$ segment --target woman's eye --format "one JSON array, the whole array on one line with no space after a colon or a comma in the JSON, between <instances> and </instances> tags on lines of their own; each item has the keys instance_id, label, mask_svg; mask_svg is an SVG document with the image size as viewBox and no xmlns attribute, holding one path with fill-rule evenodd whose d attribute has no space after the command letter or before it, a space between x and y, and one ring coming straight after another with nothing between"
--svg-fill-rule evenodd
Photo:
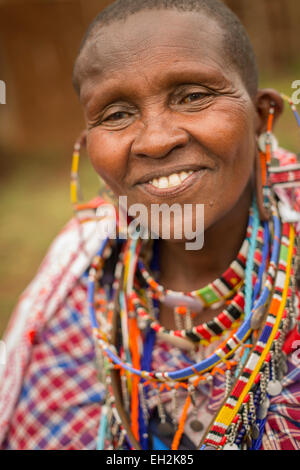
<instances>
[{"instance_id":1,"label":"woman's eye","mask_svg":"<svg viewBox=\"0 0 300 470\"><path fill-rule=\"evenodd\" d=\"M128 117L129 114L126 112L119 111L111 114L103 119L104 122L109 121L118 121Z\"/></svg>"},{"instance_id":2,"label":"woman's eye","mask_svg":"<svg viewBox=\"0 0 300 470\"><path fill-rule=\"evenodd\" d=\"M204 93L198 92L188 94L183 100L183 103L186 104L187 104L200 99L204 97L205 95Z\"/></svg>"}]
</instances>

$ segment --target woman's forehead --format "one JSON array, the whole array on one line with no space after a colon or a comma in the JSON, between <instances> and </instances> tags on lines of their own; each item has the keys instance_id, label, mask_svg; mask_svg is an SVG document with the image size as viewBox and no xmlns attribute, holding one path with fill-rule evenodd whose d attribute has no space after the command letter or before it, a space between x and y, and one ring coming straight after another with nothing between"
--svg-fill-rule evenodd
<instances>
[{"instance_id":1,"label":"woman's forehead","mask_svg":"<svg viewBox=\"0 0 300 470\"><path fill-rule=\"evenodd\" d=\"M223 49L223 32L214 20L206 18L202 15L189 12L163 11L154 11L143 11L128 17L125 21L113 23L100 29L98 34L95 34L83 52L79 69L81 84L96 75L103 80L111 77L111 74L121 72L124 76L126 72L146 73L152 71L154 67L160 67L163 74L165 67L178 63L184 67L186 62L207 64L221 71L230 66L228 58Z\"/></svg>"}]
</instances>

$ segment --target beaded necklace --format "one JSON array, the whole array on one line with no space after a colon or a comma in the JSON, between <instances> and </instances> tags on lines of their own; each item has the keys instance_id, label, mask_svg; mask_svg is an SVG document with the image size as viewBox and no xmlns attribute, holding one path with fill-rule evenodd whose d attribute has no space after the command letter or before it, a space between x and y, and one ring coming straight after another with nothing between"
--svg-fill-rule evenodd
<instances>
[{"instance_id":1,"label":"beaded necklace","mask_svg":"<svg viewBox=\"0 0 300 470\"><path fill-rule=\"evenodd\" d=\"M232 296L241 285L243 280L245 267L249 246L249 241L252 231L252 217L250 217L246 237L238 254L236 259L232 262L230 266L222 276L206 286L197 290L189 292L184 292L174 291L170 289L166 289L155 281L151 275L147 270L141 259L138 260L138 267L145 281L157 295L158 299L168 305L175 306L181 305L188 306L192 309L196 309L200 312L203 308L212 306L232 297Z\"/></svg>"},{"instance_id":2,"label":"beaded necklace","mask_svg":"<svg viewBox=\"0 0 300 470\"><path fill-rule=\"evenodd\" d=\"M178 338L187 338L196 343L208 344L216 339L229 329L237 326L244 310L245 304L245 287L242 283L235 296L231 300L227 307L214 319L196 326L181 330L169 330L160 324L159 321L150 316L142 305L140 300L137 295L134 295L134 301L138 315L142 315L144 319L151 318L150 326L158 333L165 335L169 335ZM262 277L262 271L258 272L259 263L266 258L268 252L267 248L268 244L268 239L265 240L265 249L262 254L264 230L261 226L255 233L256 249L254 255L251 256L255 269L252 269L250 282L256 290L254 294L258 292L260 284L258 276ZM176 308L179 314L183 315L187 315L188 307L181 306ZM151 291L153 300L155 292L151 290L152 284L149 285ZM265 229L268 234L268 228L265 228ZM179 301L181 299L178 295Z\"/></svg>"},{"instance_id":3,"label":"beaded necklace","mask_svg":"<svg viewBox=\"0 0 300 470\"><path fill-rule=\"evenodd\" d=\"M260 351L271 350L273 340L280 328L281 324L276 315L278 304L286 303L288 281L291 271L291 252L293 244L292 230L287 223L283 228L283 236L280 244L280 226L276 206L273 206L273 236L270 260L263 284L262 279L267 261L269 238L269 232L264 229L263 236L264 240L260 268L253 284L252 308L248 316L238 330L233 332L227 340L208 358L192 366L174 372L160 372L150 371L149 351L153 348L154 335L147 334L144 344L144 354L140 354L138 344L141 339L141 333L137 325L138 308L134 308L134 290L127 286L122 292L121 285L125 276L121 274L122 262L127 256L127 262L132 255L132 264L137 265L137 258L134 254L134 244L123 250L116 270L117 274L113 293L115 307L118 302L121 313L121 327L126 322L125 335L122 331L123 345L119 356L115 347L109 343L107 335L98 328L94 303L95 282L104 258L109 254L100 253L94 261L90 272L89 295L90 312L94 329L94 336L100 348L102 359L107 371L112 368L114 372L121 369L121 377L123 400L131 414L131 431L126 437L129 447L139 448L138 440L144 448L148 448L147 433L142 436L138 429L146 429L147 417L146 392L149 386L156 388L159 395L165 387L176 391L180 386L187 391L187 397L180 423L172 444L172 449L178 448L187 411L192 401L192 396L200 382L207 379L207 375L221 363L229 364L234 352L240 348L248 349L245 343L253 329L259 328L271 290L275 292L269 315L261 336L245 365L230 396L230 401L224 406L206 438L203 448L221 448L235 445L236 435L243 423L240 412L241 408L251 410L253 422L253 406L255 395L250 388L262 389L261 398L267 396L264 390L267 386L269 378L260 371L271 357ZM287 266L287 271L284 292L282 286L283 271L277 275L275 286L274 282L279 251L281 246L279 266ZM106 418L101 421L101 439L98 441L103 443L103 436L109 427ZM125 434L124 428L119 428L118 447L124 444ZM132 272L135 271L127 266L126 282L130 276L133 284ZM131 294L131 306L126 305L127 299L123 292ZM259 351L261 355L259 371L255 359ZM162 407L159 412L162 424L166 424ZM274 327L267 338L267 334L275 318L276 334ZM247 387L242 388L248 373L251 379L247 381ZM105 373L108 387L111 380L109 373ZM233 414L231 407L235 398L236 402ZM244 421L249 417L245 410ZM131 376L131 385L128 390L129 378ZM158 299L152 299L157 306ZM266 399L262 403L266 408ZM108 304L112 307L112 299ZM146 365L145 357L149 357ZM220 433L220 425L224 432ZM281 317L287 317L281 312ZM247 437L249 442L249 431ZM99 448L103 448L102 443Z\"/></svg>"},{"instance_id":4,"label":"beaded necklace","mask_svg":"<svg viewBox=\"0 0 300 470\"><path fill-rule=\"evenodd\" d=\"M207 371L216 365L227 355L232 355L232 352L236 350L241 342L243 342L249 335L251 331L251 320L255 319L255 313L259 312L259 308L264 305L272 288L275 274L278 255L280 235L280 223L278 217L277 211L274 210L273 214L274 226L274 233L272 252L266 281L264 287L252 313L233 336L219 349L210 357L206 359L192 368L183 369L182 371L171 372L159 373L143 371L134 369L131 364L124 362L116 355L114 350L101 333L96 332L99 344L107 356L114 362L123 367L130 372L145 378L154 378L160 381L182 379L194 374L196 369L200 373ZM90 284L89 293L94 292L95 273L91 271L90 278ZM121 316L125 309L123 292L121 292L120 298ZM95 313L92 299L91 298L89 303L91 316L95 320Z\"/></svg>"}]
</instances>

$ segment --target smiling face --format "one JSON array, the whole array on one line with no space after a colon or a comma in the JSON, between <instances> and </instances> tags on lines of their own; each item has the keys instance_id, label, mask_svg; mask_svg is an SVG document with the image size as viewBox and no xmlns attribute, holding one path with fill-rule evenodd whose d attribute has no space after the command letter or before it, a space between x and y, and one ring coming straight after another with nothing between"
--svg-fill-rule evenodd
<instances>
[{"instance_id":1,"label":"smiling face","mask_svg":"<svg viewBox=\"0 0 300 470\"><path fill-rule=\"evenodd\" d=\"M171 10L150 10L137 13L120 22L116 22L102 28L97 37L84 51L80 66L83 71L80 83L80 98L83 105L88 129L87 144L88 154L95 169L117 196L126 194L129 204L142 203L149 209L151 204L205 204L205 228L211 227L231 211L248 209L252 191L250 184L256 149L256 113L253 103L237 70L224 53L222 45L222 31L216 22L203 15L188 12L184 13Z\"/></svg>"}]
</instances>

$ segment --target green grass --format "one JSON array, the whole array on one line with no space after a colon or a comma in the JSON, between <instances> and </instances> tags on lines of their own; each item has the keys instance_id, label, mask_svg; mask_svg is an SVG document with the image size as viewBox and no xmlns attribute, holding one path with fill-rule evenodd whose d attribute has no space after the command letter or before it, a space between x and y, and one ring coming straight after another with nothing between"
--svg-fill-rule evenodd
<instances>
[{"instance_id":1,"label":"green grass","mask_svg":"<svg viewBox=\"0 0 300 470\"><path fill-rule=\"evenodd\" d=\"M0 241L1 251L0 277L1 295L0 335L2 334L18 297L33 277L49 245L55 236L72 215L72 209L69 200L69 167L61 161L67 160L65 156L57 155L54 151L41 155L25 155L9 156L7 160L5 177L1 177L1 203L0 207L1 225ZM287 109L276 128L276 132L280 145L298 153L300 147L299 133L291 111ZM99 181L86 158L83 158L80 167L80 177L85 201L95 196L99 187ZM300 74L295 71L286 77L272 76L264 76L261 81L261 86L273 87L290 95L292 91L291 86L292 81L300 78Z\"/></svg>"}]
</instances>

